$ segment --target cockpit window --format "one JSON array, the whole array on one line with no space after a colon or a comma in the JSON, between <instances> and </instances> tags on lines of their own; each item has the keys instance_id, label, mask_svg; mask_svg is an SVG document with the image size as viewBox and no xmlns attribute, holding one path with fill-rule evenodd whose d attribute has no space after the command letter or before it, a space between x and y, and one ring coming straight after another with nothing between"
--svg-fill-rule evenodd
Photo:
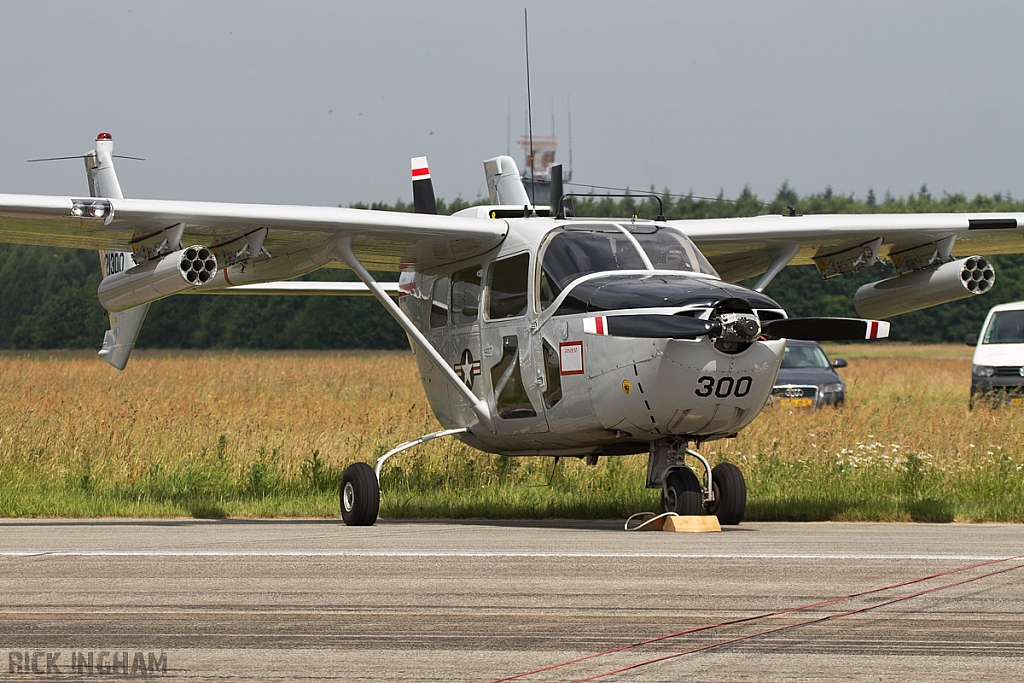
<instances>
[{"instance_id":1,"label":"cockpit window","mask_svg":"<svg viewBox=\"0 0 1024 683\"><path fill-rule=\"evenodd\" d=\"M650 232L633 231L633 236L641 245L655 269L704 273L718 277L717 273L700 252L686 236L674 228L665 226Z\"/></svg>"},{"instance_id":2,"label":"cockpit window","mask_svg":"<svg viewBox=\"0 0 1024 683\"><path fill-rule=\"evenodd\" d=\"M491 265L488 276L489 296L488 316L491 320L521 316L527 312L528 298L527 292L528 288L529 254L525 253L496 261Z\"/></svg>"},{"instance_id":3,"label":"cockpit window","mask_svg":"<svg viewBox=\"0 0 1024 683\"><path fill-rule=\"evenodd\" d=\"M451 320L454 325L470 324L476 321L478 314L481 278L481 266L473 266L454 273L452 277L451 304Z\"/></svg>"},{"instance_id":4,"label":"cockpit window","mask_svg":"<svg viewBox=\"0 0 1024 683\"><path fill-rule=\"evenodd\" d=\"M671 226L648 223L637 224L635 229L610 223L566 225L553 231L542 251L540 280L538 290L541 309L548 307L565 287L578 278L592 273L621 270L651 270L694 272L718 277L716 271L691 241L679 230ZM643 250L642 254L636 247L637 243Z\"/></svg>"},{"instance_id":5,"label":"cockpit window","mask_svg":"<svg viewBox=\"0 0 1024 683\"><path fill-rule=\"evenodd\" d=\"M645 270L649 268L628 235L609 225L610 229L583 230L579 229L556 231L545 248L541 267L540 296L541 308L547 307L569 283L584 275L599 272L621 270Z\"/></svg>"}]
</instances>

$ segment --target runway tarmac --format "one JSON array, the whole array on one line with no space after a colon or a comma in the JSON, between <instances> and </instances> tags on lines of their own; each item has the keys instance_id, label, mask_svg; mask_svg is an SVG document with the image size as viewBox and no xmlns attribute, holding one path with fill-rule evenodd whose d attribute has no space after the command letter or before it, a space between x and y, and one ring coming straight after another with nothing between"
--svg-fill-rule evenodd
<instances>
[{"instance_id":1,"label":"runway tarmac","mask_svg":"<svg viewBox=\"0 0 1024 683\"><path fill-rule=\"evenodd\" d=\"M703 626L713 626L514 679L526 682L580 680L670 655L679 655L594 681L1018 681L1024 676L1024 567L1024 532L1024 525L834 524L752 523L710 534L628 533L612 522L437 522L383 521L370 528L348 528L333 520L0 520L0 680L98 679L131 676L191 681L312 680L383 681L490 681ZM982 566L894 588L889 586L975 565ZM884 587L879 591L796 611L781 612Z\"/></svg>"}]
</instances>

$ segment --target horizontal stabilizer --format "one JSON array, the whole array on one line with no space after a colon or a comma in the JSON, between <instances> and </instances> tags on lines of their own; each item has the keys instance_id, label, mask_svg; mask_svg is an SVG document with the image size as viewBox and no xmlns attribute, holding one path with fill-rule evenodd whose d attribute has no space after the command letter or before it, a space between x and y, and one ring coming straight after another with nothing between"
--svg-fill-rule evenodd
<instances>
[{"instance_id":1,"label":"horizontal stabilizer","mask_svg":"<svg viewBox=\"0 0 1024 683\"><path fill-rule=\"evenodd\" d=\"M849 341L887 338L889 334L890 324L884 321L848 318L808 318L791 318L763 322L762 332L769 337L817 341Z\"/></svg>"}]
</instances>

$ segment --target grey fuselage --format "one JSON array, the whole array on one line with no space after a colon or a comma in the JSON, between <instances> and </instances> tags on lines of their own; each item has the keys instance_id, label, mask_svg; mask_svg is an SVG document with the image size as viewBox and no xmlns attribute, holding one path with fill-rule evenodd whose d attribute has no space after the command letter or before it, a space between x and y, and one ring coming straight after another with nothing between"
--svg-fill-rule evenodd
<instances>
[{"instance_id":1,"label":"grey fuselage","mask_svg":"<svg viewBox=\"0 0 1024 683\"><path fill-rule=\"evenodd\" d=\"M406 272L400 306L478 398L485 400L493 417L494 431L480 425L463 397L423 352L417 355L422 384L434 413L445 428L469 427L460 438L480 450L511 455L620 455L648 451L652 442L675 436L698 442L733 436L759 414L770 394L784 352L785 340L757 340L741 349L722 350L707 336L679 339L610 336L594 329L594 317L615 313L676 314L708 319L723 305L742 308L765 320L786 316L779 305L764 294L721 281L693 244L674 228L645 221L586 219L559 220L534 217L506 219L510 230L500 246L485 255L426 272Z\"/></svg>"}]
</instances>

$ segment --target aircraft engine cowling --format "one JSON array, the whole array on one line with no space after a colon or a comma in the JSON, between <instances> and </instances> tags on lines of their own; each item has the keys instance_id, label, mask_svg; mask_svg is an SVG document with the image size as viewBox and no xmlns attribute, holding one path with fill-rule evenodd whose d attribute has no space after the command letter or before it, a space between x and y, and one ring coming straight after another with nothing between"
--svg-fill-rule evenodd
<instances>
[{"instance_id":1,"label":"aircraft engine cowling","mask_svg":"<svg viewBox=\"0 0 1024 683\"><path fill-rule=\"evenodd\" d=\"M936 269L922 270L868 284L859 288L855 295L854 304L859 315L868 318L885 318L985 293L991 289L995 281L995 269L985 257L973 256L944 264Z\"/></svg>"},{"instance_id":2,"label":"aircraft engine cowling","mask_svg":"<svg viewBox=\"0 0 1024 683\"><path fill-rule=\"evenodd\" d=\"M209 248L202 246L191 246L108 276L101 281L98 291L99 300L107 311L117 312L155 301L180 292L203 285L212 280L217 273L217 259Z\"/></svg>"}]
</instances>

